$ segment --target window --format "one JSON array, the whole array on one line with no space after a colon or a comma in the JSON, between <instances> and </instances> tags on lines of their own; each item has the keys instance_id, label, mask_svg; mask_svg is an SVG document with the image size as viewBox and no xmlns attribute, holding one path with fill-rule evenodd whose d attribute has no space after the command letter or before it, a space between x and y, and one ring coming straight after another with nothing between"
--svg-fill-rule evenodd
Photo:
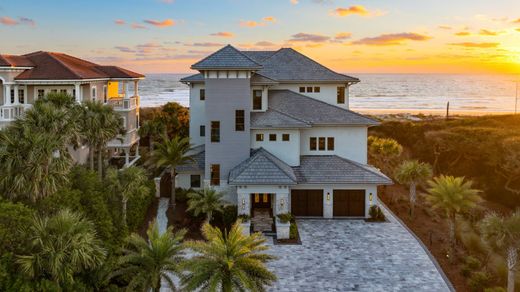
<instances>
[{"instance_id":1,"label":"window","mask_svg":"<svg viewBox=\"0 0 520 292\"><path fill-rule=\"evenodd\" d=\"M345 87L337 87L337 103L340 104L344 104L345 102Z\"/></svg>"},{"instance_id":2,"label":"window","mask_svg":"<svg viewBox=\"0 0 520 292\"><path fill-rule=\"evenodd\" d=\"M290 141L290 134L282 134L282 141Z\"/></svg>"},{"instance_id":3,"label":"window","mask_svg":"<svg viewBox=\"0 0 520 292\"><path fill-rule=\"evenodd\" d=\"M329 151L333 151L334 149L334 137L328 137L327 140L327 150Z\"/></svg>"},{"instance_id":4,"label":"window","mask_svg":"<svg viewBox=\"0 0 520 292\"><path fill-rule=\"evenodd\" d=\"M264 139L264 134L256 134L256 141L263 141Z\"/></svg>"},{"instance_id":5,"label":"window","mask_svg":"<svg viewBox=\"0 0 520 292\"><path fill-rule=\"evenodd\" d=\"M307 87L307 93L312 93L313 91L313 87Z\"/></svg>"},{"instance_id":6,"label":"window","mask_svg":"<svg viewBox=\"0 0 520 292\"><path fill-rule=\"evenodd\" d=\"M313 151L317 150L317 138L315 137L311 137L310 140L310 150Z\"/></svg>"},{"instance_id":7,"label":"window","mask_svg":"<svg viewBox=\"0 0 520 292\"><path fill-rule=\"evenodd\" d=\"M92 100L95 100L97 95L96 88L97 87L92 87L91 90L91 96Z\"/></svg>"},{"instance_id":8,"label":"window","mask_svg":"<svg viewBox=\"0 0 520 292\"><path fill-rule=\"evenodd\" d=\"M211 142L220 142L220 122L218 121L212 121L211 124Z\"/></svg>"},{"instance_id":9,"label":"window","mask_svg":"<svg viewBox=\"0 0 520 292\"><path fill-rule=\"evenodd\" d=\"M67 90L65 89L60 89L60 93L65 94L67 94Z\"/></svg>"},{"instance_id":10,"label":"window","mask_svg":"<svg viewBox=\"0 0 520 292\"><path fill-rule=\"evenodd\" d=\"M200 125L199 133L200 137L205 137L205 125Z\"/></svg>"},{"instance_id":11,"label":"window","mask_svg":"<svg viewBox=\"0 0 520 292\"><path fill-rule=\"evenodd\" d=\"M200 188L201 186L201 176L199 175L190 175L190 186L193 188Z\"/></svg>"},{"instance_id":12,"label":"window","mask_svg":"<svg viewBox=\"0 0 520 292\"><path fill-rule=\"evenodd\" d=\"M317 148L321 151L325 150L325 141L326 143L325 137L319 137L318 142L319 142L318 144L319 148Z\"/></svg>"},{"instance_id":13,"label":"window","mask_svg":"<svg viewBox=\"0 0 520 292\"><path fill-rule=\"evenodd\" d=\"M59 91L57 89L53 89L52 88L51 93L56 93Z\"/></svg>"},{"instance_id":14,"label":"window","mask_svg":"<svg viewBox=\"0 0 520 292\"><path fill-rule=\"evenodd\" d=\"M253 110L261 110L262 108L262 90L253 90Z\"/></svg>"},{"instance_id":15,"label":"window","mask_svg":"<svg viewBox=\"0 0 520 292\"><path fill-rule=\"evenodd\" d=\"M300 93L304 93L305 91L305 87L299 87L299 91Z\"/></svg>"},{"instance_id":16,"label":"window","mask_svg":"<svg viewBox=\"0 0 520 292\"><path fill-rule=\"evenodd\" d=\"M269 141L276 141L277 139L277 135L275 134L269 134Z\"/></svg>"},{"instance_id":17,"label":"window","mask_svg":"<svg viewBox=\"0 0 520 292\"><path fill-rule=\"evenodd\" d=\"M203 101L205 100L205 89L200 89L200 100Z\"/></svg>"},{"instance_id":18,"label":"window","mask_svg":"<svg viewBox=\"0 0 520 292\"><path fill-rule=\"evenodd\" d=\"M244 110L236 110L235 113L235 130L238 131L244 131L245 125L244 127L245 121L245 115Z\"/></svg>"},{"instance_id":19,"label":"window","mask_svg":"<svg viewBox=\"0 0 520 292\"><path fill-rule=\"evenodd\" d=\"M19 102L23 104L25 100L25 96L24 95L25 91L23 89L19 89L18 92L19 98Z\"/></svg>"},{"instance_id":20,"label":"window","mask_svg":"<svg viewBox=\"0 0 520 292\"><path fill-rule=\"evenodd\" d=\"M211 164L210 167L210 184L213 186L219 186L220 184L220 165L218 164Z\"/></svg>"},{"instance_id":21,"label":"window","mask_svg":"<svg viewBox=\"0 0 520 292\"><path fill-rule=\"evenodd\" d=\"M314 91L315 93L319 93L321 89L319 88L321 87L316 87L318 86L314 87Z\"/></svg>"},{"instance_id":22,"label":"window","mask_svg":"<svg viewBox=\"0 0 520 292\"><path fill-rule=\"evenodd\" d=\"M108 96L107 91L107 86L105 86L107 85L103 86L103 95L104 103L107 103Z\"/></svg>"},{"instance_id":23,"label":"window","mask_svg":"<svg viewBox=\"0 0 520 292\"><path fill-rule=\"evenodd\" d=\"M45 95L45 91L42 89L38 89L37 94L38 99L43 98Z\"/></svg>"},{"instance_id":24,"label":"window","mask_svg":"<svg viewBox=\"0 0 520 292\"><path fill-rule=\"evenodd\" d=\"M14 103L15 99L15 91L16 90L12 89L10 91L10 99L11 103Z\"/></svg>"},{"instance_id":25,"label":"window","mask_svg":"<svg viewBox=\"0 0 520 292\"><path fill-rule=\"evenodd\" d=\"M121 120L123 129L127 130L125 129L127 129L126 124L127 124L126 119L126 117L122 117L122 119Z\"/></svg>"},{"instance_id":26,"label":"window","mask_svg":"<svg viewBox=\"0 0 520 292\"><path fill-rule=\"evenodd\" d=\"M72 94L75 99L76 97L76 89L73 89L72 93L73 92Z\"/></svg>"}]
</instances>

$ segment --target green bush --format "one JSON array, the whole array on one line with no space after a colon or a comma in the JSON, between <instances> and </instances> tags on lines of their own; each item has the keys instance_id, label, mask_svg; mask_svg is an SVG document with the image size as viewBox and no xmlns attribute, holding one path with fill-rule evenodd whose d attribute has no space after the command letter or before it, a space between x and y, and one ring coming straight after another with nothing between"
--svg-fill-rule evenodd
<instances>
[{"instance_id":1,"label":"green bush","mask_svg":"<svg viewBox=\"0 0 520 292\"><path fill-rule=\"evenodd\" d=\"M237 219L237 214L238 210L236 205L227 205L223 207L223 210L221 214L222 218L222 221L227 230L230 230L230 228Z\"/></svg>"},{"instance_id":2,"label":"green bush","mask_svg":"<svg viewBox=\"0 0 520 292\"><path fill-rule=\"evenodd\" d=\"M180 203L183 202L187 202L188 199L187 194L194 191L192 188L188 189L176 188L176 194L175 201Z\"/></svg>"},{"instance_id":3,"label":"green bush","mask_svg":"<svg viewBox=\"0 0 520 292\"><path fill-rule=\"evenodd\" d=\"M290 239L297 239L298 237L298 231L297 226L295 222L292 222L290 225L289 235Z\"/></svg>"},{"instance_id":4,"label":"green bush","mask_svg":"<svg viewBox=\"0 0 520 292\"><path fill-rule=\"evenodd\" d=\"M498 287L485 288L484 291L485 292L506 292L506 289L502 287L500 287L496 286Z\"/></svg>"},{"instance_id":5,"label":"green bush","mask_svg":"<svg viewBox=\"0 0 520 292\"><path fill-rule=\"evenodd\" d=\"M18 253L23 252L26 245L24 231L23 229L29 225L32 220L34 213L34 211L28 207L20 203L15 203L3 201L0 201L0 252L11 252Z\"/></svg>"},{"instance_id":6,"label":"green bush","mask_svg":"<svg viewBox=\"0 0 520 292\"><path fill-rule=\"evenodd\" d=\"M461 270L462 275L467 278L470 277L473 272L476 271L481 268L481 264L480 260L472 256L469 256L465 258L465 262Z\"/></svg>"},{"instance_id":7,"label":"green bush","mask_svg":"<svg viewBox=\"0 0 520 292\"><path fill-rule=\"evenodd\" d=\"M474 272L469 279L468 284L469 287L471 291L473 291L477 292L482 291L491 284L491 278L489 274L485 272L480 271L478 272Z\"/></svg>"},{"instance_id":8,"label":"green bush","mask_svg":"<svg viewBox=\"0 0 520 292\"><path fill-rule=\"evenodd\" d=\"M249 215L243 214L241 214L237 216L237 219L239 219L243 222L247 222L250 221L251 217Z\"/></svg>"},{"instance_id":9,"label":"green bush","mask_svg":"<svg viewBox=\"0 0 520 292\"><path fill-rule=\"evenodd\" d=\"M287 223L291 221L293 217L291 213L281 213L283 214L278 214L277 216L281 223Z\"/></svg>"},{"instance_id":10,"label":"green bush","mask_svg":"<svg viewBox=\"0 0 520 292\"><path fill-rule=\"evenodd\" d=\"M386 218L383 212L380 207L376 205L372 205L369 210L369 215L371 220L374 221L379 221L381 222L386 220Z\"/></svg>"}]
</instances>

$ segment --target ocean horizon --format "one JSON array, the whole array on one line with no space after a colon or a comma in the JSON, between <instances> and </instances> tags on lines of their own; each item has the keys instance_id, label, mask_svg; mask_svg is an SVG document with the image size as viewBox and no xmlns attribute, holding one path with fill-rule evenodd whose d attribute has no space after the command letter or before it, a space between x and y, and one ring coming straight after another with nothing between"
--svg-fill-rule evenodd
<instances>
[{"instance_id":1,"label":"ocean horizon","mask_svg":"<svg viewBox=\"0 0 520 292\"><path fill-rule=\"evenodd\" d=\"M515 109L516 84L517 76L513 75L459 74L401 74L357 73L352 75L360 79L360 83L350 86L350 109L361 111L388 112L432 112L445 110L449 101L451 111L479 114L494 113L513 113ZM177 102L184 106L189 106L189 87L183 84L178 80L191 74L167 73L160 74L147 74L145 79L140 84L141 107L154 107L161 106L168 102Z\"/></svg>"}]
</instances>

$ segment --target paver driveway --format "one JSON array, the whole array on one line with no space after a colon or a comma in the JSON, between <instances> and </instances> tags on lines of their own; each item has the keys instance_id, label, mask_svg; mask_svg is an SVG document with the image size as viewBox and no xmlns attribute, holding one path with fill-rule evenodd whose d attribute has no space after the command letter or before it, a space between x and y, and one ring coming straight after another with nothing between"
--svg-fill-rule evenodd
<instances>
[{"instance_id":1,"label":"paver driveway","mask_svg":"<svg viewBox=\"0 0 520 292\"><path fill-rule=\"evenodd\" d=\"M269 267L273 269L278 278L277 283L269 290L276 291L394 291L449 291L448 287L428 256L412 235L393 218L389 217L391 222L383 223L369 223L359 220L321 220L303 219L297 221L303 245L272 245L272 239L268 239L271 253L279 257L276 261L269 263Z\"/></svg>"}]
</instances>

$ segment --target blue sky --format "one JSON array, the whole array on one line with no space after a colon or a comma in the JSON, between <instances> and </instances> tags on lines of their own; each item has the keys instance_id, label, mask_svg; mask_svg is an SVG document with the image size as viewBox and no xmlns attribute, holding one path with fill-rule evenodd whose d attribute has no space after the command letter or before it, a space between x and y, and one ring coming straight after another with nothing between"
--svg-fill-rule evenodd
<instances>
[{"instance_id":1,"label":"blue sky","mask_svg":"<svg viewBox=\"0 0 520 292\"><path fill-rule=\"evenodd\" d=\"M436 0L361 0L357 1L337 0L236 0L215 1L197 0L131 0L123 1L3 0L0 4L0 33L2 41L1 54L22 54L38 50L59 51L102 63L119 65L145 73L160 72L189 72L189 65L228 42L242 49L260 49L273 50L283 47L292 47L339 71L350 72L520 72L520 1L507 0L485 1L458 0L454 1Z\"/></svg>"}]
</instances>

